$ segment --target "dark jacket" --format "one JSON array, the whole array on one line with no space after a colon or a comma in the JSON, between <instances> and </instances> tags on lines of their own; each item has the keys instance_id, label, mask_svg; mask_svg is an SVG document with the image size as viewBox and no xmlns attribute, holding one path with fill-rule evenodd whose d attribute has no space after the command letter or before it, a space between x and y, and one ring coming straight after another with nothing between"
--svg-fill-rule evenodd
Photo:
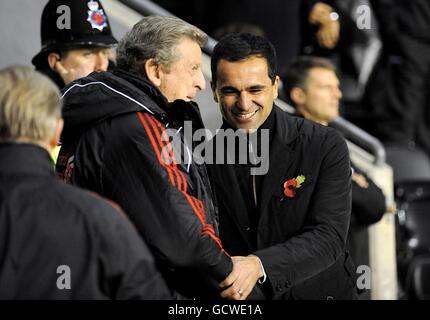
<instances>
[{"instance_id":1,"label":"dark jacket","mask_svg":"<svg viewBox=\"0 0 430 320\"><path fill-rule=\"evenodd\" d=\"M364 188L360 186L354 181L352 181L352 206L350 227L347 242L347 248L349 249L352 258L357 267L361 265L369 265L369 240L368 227L377 222L382 218L386 210L386 204L385 197L381 189L363 172L352 164L353 171L364 176L368 183L368 188Z\"/></svg>"},{"instance_id":2,"label":"dark jacket","mask_svg":"<svg viewBox=\"0 0 430 320\"><path fill-rule=\"evenodd\" d=\"M197 105L179 100L169 105L163 95L147 80L125 72L117 72L94 73L73 83L64 89L64 114L65 126L62 138L62 145L57 164L57 170L66 181L97 192L121 205L150 247L158 264L171 286L190 297L212 295L219 293L219 284L232 270L232 261L224 250L218 237L217 219L205 166L194 164L187 156L192 146L183 142L184 120L192 121L194 130L203 126ZM167 126L180 141L176 144L166 143L164 133ZM182 152L182 158L172 157L173 149Z\"/></svg>"},{"instance_id":3,"label":"dark jacket","mask_svg":"<svg viewBox=\"0 0 430 320\"><path fill-rule=\"evenodd\" d=\"M385 197L381 189L363 172L352 163L351 166L355 173L363 175L368 183L368 188L363 188L353 181L352 184L352 204L351 225L366 227L379 221L383 216L386 210L386 204Z\"/></svg>"},{"instance_id":4,"label":"dark jacket","mask_svg":"<svg viewBox=\"0 0 430 320\"><path fill-rule=\"evenodd\" d=\"M257 210L258 219L256 228L252 228L246 202L248 198L237 192L239 183L232 165L216 165L211 167L214 183L219 205L220 225L220 235L226 250L233 255L246 255L252 253L260 257L268 277L266 288L270 299L351 299L356 297L354 277L354 267L347 253L344 249L350 217L351 203L351 170L347 146L343 138L334 130L297 117L293 117L274 106L275 121L273 137L270 143L270 154L269 171L262 179ZM291 199L284 194L284 183L299 176L305 175L305 181Z\"/></svg>"},{"instance_id":5,"label":"dark jacket","mask_svg":"<svg viewBox=\"0 0 430 320\"><path fill-rule=\"evenodd\" d=\"M171 294L160 273L156 270L154 260L149 250L125 215L97 196L63 183L56 178L48 152L36 145L24 144L4 144L0 145L0 299L171 299ZM67 275L70 275L70 289L61 289L63 285L67 286Z\"/></svg>"}]
</instances>

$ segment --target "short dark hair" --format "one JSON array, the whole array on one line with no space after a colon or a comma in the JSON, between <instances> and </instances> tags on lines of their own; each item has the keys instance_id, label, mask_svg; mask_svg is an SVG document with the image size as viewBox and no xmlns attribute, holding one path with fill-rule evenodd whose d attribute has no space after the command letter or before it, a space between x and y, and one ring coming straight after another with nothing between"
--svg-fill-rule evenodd
<instances>
[{"instance_id":1,"label":"short dark hair","mask_svg":"<svg viewBox=\"0 0 430 320\"><path fill-rule=\"evenodd\" d=\"M312 56L301 56L291 62L287 69L283 82L284 87L286 96L290 103L293 103L290 98L290 92L294 87L298 87L304 90L305 88L306 82L309 75L309 71L314 68L321 68L329 70L336 72L336 69L333 63L329 60L325 58L318 57Z\"/></svg>"},{"instance_id":2,"label":"short dark hair","mask_svg":"<svg viewBox=\"0 0 430 320\"><path fill-rule=\"evenodd\" d=\"M266 59L268 67L268 75L274 84L277 73L277 65L276 52L274 46L264 37L247 33L239 33L237 34L228 34L221 39L215 47L212 56L211 61L212 83L216 86L217 76L216 72L218 63L222 59L232 62L244 60L252 56L257 56Z\"/></svg>"}]
</instances>

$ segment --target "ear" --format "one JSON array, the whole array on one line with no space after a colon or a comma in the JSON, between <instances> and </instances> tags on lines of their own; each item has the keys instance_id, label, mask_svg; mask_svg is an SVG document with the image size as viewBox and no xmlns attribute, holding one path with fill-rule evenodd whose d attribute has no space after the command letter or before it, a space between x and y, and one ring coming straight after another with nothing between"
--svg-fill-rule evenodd
<instances>
[{"instance_id":1,"label":"ear","mask_svg":"<svg viewBox=\"0 0 430 320\"><path fill-rule=\"evenodd\" d=\"M290 98L292 102L298 106L301 106L305 104L306 102L306 95L302 88L296 87L294 87L290 92Z\"/></svg>"},{"instance_id":2,"label":"ear","mask_svg":"<svg viewBox=\"0 0 430 320\"><path fill-rule=\"evenodd\" d=\"M160 87L161 83L160 66L155 63L154 59L151 58L146 61L144 65L145 71L146 74L148 78L156 87Z\"/></svg>"},{"instance_id":3,"label":"ear","mask_svg":"<svg viewBox=\"0 0 430 320\"><path fill-rule=\"evenodd\" d=\"M54 134L50 140L49 143L50 148L55 148L59 143L62 131L64 126L64 122L62 118L61 118L56 121L55 131Z\"/></svg>"},{"instance_id":4,"label":"ear","mask_svg":"<svg viewBox=\"0 0 430 320\"><path fill-rule=\"evenodd\" d=\"M55 65L57 62L61 60L61 59L59 54L55 52L50 52L47 58L48 60L48 64L51 69L55 71Z\"/></svg>"},{"instance_id":5,"label":"ear","mask_svg":"<svg viewBox=\"0 0 430 320\"><path fill-rule=\"evenodd\" d=\"M216 103L220 103L219 102L216 92L216 86L211 79L210 83L213 95L213 98Z\"/></svg>"},{"instance_id":6,"label":"ear","mask_svg":"<svg viewBox=\"0 0 430 320\"><path fill-rule=\"evenodd\" d=\"M274 97L275 100L278 96L278 92L280 79L278 75L277 77L276 75L275 80L273 84L273 88L274 92L273 91Z\"/></svg>"}]
</instances>

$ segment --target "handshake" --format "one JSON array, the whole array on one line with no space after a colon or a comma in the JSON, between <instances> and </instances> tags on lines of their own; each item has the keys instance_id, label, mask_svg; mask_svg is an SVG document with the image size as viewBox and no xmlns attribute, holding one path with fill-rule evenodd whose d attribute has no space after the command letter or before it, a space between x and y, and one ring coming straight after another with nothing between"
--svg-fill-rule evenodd
<instances>
[{"instance_id":1,"label":"handshake","mask_svg":"<svg viewBox=\"0 0 430 320\"><path fill-rule=\"evenodd\" d=\"M227 278L220 283L220 287L224 289L221 293L221 297L233 300L245 300L249 295L260 278L263 278L260 283L263 283L266 277L261 261L257 256L253 255L247 256L232 256L233 270L227 277Z\"/></svg>"}]
</instances>

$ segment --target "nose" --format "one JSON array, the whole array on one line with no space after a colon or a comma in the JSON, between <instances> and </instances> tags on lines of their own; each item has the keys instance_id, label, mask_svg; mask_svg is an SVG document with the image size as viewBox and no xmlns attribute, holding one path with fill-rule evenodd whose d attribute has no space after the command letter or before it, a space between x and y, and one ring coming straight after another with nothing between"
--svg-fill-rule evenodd
<instances>
[{"instance_id":1,"label":"nose","mask_svg":"<svg viewBox=\"0 0 430 320\"><path fill-rule=\"evenodd\" d=\"M99 72L102 71L107 71L109 62L107 55L105 54L101 51L100 51L96 53L95 58L95 70L93 70Z\"/></svg>"},{"instance_id":2,"label":"nose","mask_svg":"<svg viewBox=\"0 0 430 320\"><path fill-rule=\"evenodd\" d=\"M343 95L342 92L339 87L335 87L334 92L334 94L337 99L341 99Z\"/></svg>"},{"instance_id":3,"label":"nose","mask_svg":"<svg viewBox=\"0 0 430 320\"><path fill-rule=\"evenodd\" d=\"M201 70L198 71L195 78L195 83L194 85L197 89L198 90L202 91L205 90L206 84L206 82L203 74Z\"/></svg>"},{"instance_id":4,"label":"nose","mask_svg":"<svg viewBox=\"0 0 430 320\"><path fill-rule=\"evenodd\" d=\"M252 100L249 95L248 92L244 91L241 91L239 94L238 99L236 104L237 108L243 111L249 111L252 107Z\"/></svg>"}]
</instances>

